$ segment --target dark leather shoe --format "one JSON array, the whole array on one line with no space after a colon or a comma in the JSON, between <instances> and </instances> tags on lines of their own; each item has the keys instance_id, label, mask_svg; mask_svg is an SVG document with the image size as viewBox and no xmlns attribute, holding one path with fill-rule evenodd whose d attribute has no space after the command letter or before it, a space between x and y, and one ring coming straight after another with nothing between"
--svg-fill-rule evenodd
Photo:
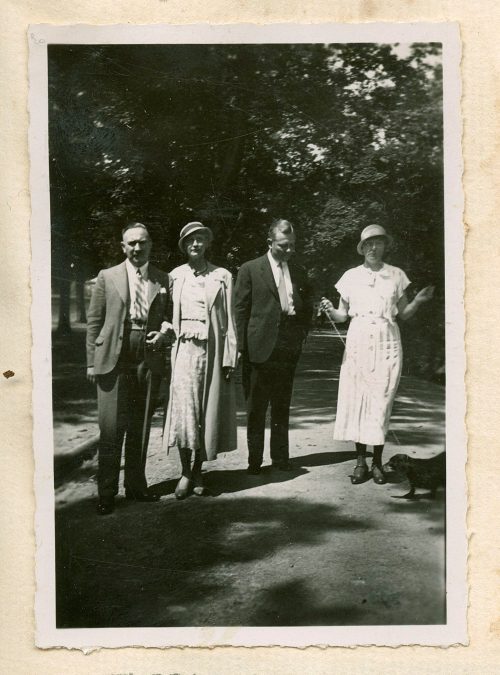
<instances>
[{"instance_id":1,"label":"dark leather shoe","mask_svg":"<svg viewBox=\"0 0 500 675\"><path fill-rule=\"evenodd\" d=\"M182 500L188 497L191 492L192 488L192 481L188 477L182 476L177 484L174 494L177 500Z\"/></svg>"},{"instance_id":2,"label":"dark leather shoe","mask_svg":"<svg viewBox=\"0 0 500 675\"><path fill-rule=\"evenodd\" d=\"M374 464L372 466L372 473L373 481L377 484L384 484L386 483L386 479L384 474L382 468Z\"/></svg>"},{"instance_id":3,"label":"dark leather shoe","mask_svg":"<svg viewBox=\"0 0 500 675\"><path fill-rule=\"evenodd\" d=\"M369 477L369 473L368 466L364 464L356 466L351 477L351 484L360 484L366 481Z\"/></svg>"},{"instance_id":4,"label":"dark leather shoe","mask_svg":"<svg viewBox=\"0 0 500 675\"><path fill-rule=\"evenodd\" d=\"M160 495L153 493L137 491L129 490L125 490L125 499L130 500L144 502L155 502L160 499Z\"/></svg>"},{"instance_id":5,"label":"dark leather shoe","mask_svg":"<svg viewBox=\"0 0 500 675\"><path fill-rule=\"evenodd\" d=\"M252 475L259 475L261 472L261 467L259 466L255 466L249 465L247 469L247 474Z\"/></svg>"},{"instance_id":6,"label":"dark leather shoe","mask_svg":"<svg viewBox=\"0 0 500 675\"><path fill-rule=\"evenodd\" d=\"M111 514L114 510L114 497L100 497L98 503L97 507L97 511L99 515L106 515Z\"/></svg>"},{"instance_id":7,"label":"dark leather shoe","mask_svg":"<svg viewBox=\"0 0 500 675\"><path fill-rule=\"evenodd\" d=\"M288 472L293 470L293 465L288 461L285 461L281 462L273 462L272 464L273 468L277 469L278 470Z\"/></svg>"},{"instance_id":8,"label":"dark leather shoe","mask_svg":"<svg viewBox=\"0 0 500 675\"><path fill-rule=\"evenodd\" d=\"M209 492L208 488L204 485L202 473L192 473L192 479L193 489L192 487L193 494L200 497L204 496L208 496Z\"/></svg>"}]
</instances>

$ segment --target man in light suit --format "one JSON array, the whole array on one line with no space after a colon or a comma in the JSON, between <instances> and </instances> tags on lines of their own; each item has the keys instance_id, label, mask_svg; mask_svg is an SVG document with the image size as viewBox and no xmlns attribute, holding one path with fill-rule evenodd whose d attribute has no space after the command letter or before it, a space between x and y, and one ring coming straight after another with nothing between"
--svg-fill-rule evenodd
<instances>
[{"instance_id":1,"label":"man in light suit","mask_svg":"<svg viewBox=\"0 0 500 675\"><path fill-rule=\"evenodd\" d=\"M151 419L161 380L166 372L166 351L171 341L171 309L168 275L148 262L152 244L147 228L140 223L131 223L122 230L122 249L126 257L124 262L116 266L100 271L94 288L87 318L87 379L97 384L100 437L98 461L98 511L102 516L114 511L114 499L117 494L123 441L125 436L125 468L124 485L126 498L138 501L156 501L160 496L148 492L145 474L145 466Z\"/></svg>"},{"instance_id":2,"label":"man in light suit","mask_svg":"<svg viewBox=\"0 0 500 675\"><path fill-rule=\"evenodd\" d=\"M289 413L295 370L312 317L312 305L308 280L305 270L290 260L295 250L295 237L293 226L287 220L276 220L270 228L267 241L269 249L265 255L243 264L239 271L235 291L235 314L238 338L238 348L243 358L243 378L247 403L247 439L249 455L247 472L254 475L260 473L263 457L266 410L271 405L271 428L270 449L272 464L278 470L290 471L288 430L289 424Z\"/></svg>"}]
</instances>

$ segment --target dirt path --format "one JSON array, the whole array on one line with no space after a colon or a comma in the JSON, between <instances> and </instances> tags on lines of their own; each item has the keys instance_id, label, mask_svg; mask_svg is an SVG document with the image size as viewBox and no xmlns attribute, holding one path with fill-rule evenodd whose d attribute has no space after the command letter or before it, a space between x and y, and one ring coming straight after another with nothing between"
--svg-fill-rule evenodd
<instances>
[{"instance_id":1,"label":"dirt path","mask_svg":"<svg viewBox=\"0 0 500 675\"><path fill-rule=\"evenodd\" d=\"M246 475L245 419L241 397L238 419L238 450L206 464L206 482L214 496L177 502L172 494L179 474L178 457L160 452L161 417L155 417L147 469L149 482L164 496L157 504L133 504L119 498L114 514L100 518L95 512L95 457L61 474L57 480L56 502L58 609L58 626L221 626L434 624L444 622L444 493L433 500L423 495L411 502L394 498L407 490L405 484L377 486L371 481L355 487L349 481L354 455L350 444L332 442L333 420L341 346L333 336L326 333L311 336L298 370L292 405L291 452L295 471L283 474L268 467L257 478ZM411 378L403 378L394 411L393 424L383 458L402 451L422 457L437 453L444 446L444 388ZM67 432L74 435L95 422L91 399L78 421L68 422ZM59 425L59 444L66 445Z\"/></svg>"}]
</instances>

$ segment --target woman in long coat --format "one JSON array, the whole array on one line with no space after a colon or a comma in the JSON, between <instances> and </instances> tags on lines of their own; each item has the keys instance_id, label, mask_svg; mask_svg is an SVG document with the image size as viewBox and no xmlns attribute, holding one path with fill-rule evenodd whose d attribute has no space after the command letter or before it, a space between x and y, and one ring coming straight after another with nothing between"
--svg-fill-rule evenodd
<instances>
[{"instance_id":1,"label":"woman in long coat","mask_svg":"<svg viewBox=\"0 0 500 675\"><path fill-rule=\"evenodd\" d=\"M207 261L205 254L213 238L211 230L198 222L192 222L183 227L180 234L179 247L188 257L188 263L175 268L170 274L173 309L173 325L177 338L172 350L172 372L169 401L163 440L164 448L178 447L183 472L175 491L177 499L183 499L191 493L202 496L205 492L202 479L202 465L204 461L215 459L218 453L232 450L237 448L235 393L232 375L237 363L237 341L233 316L232 279L230 272Z\"/></svg>"},{"instance_id":2,"label":"woman in long coat","mask_svg":"<svg viewBox=\"0 0 500 675\"><path fill-rule=\"evenodd\" d=\"M369 225L362 231L357 250L359 254L364 256L364 264L347 271L335 285L341 296L337 310L326 297L321 300L321 309L334 321L340 323L351 317L340 374L337 410L334 436L335 440L354 441L358 460L350 481L355 484L364 482L370 475L366 462L366 445L373 445L373 460L371 474L375 483L381 484L385 482L382 466L382 455L393 403L400 379L402 366L402 349L399 328L395 317L406 320L413 316L420 306L432 298L434 288L430 286L419 291L410 303L405 292L410 283L404 271L383 261L386 248L391 241L384 228L378 225Z\"/></svg>"}]
</instances>

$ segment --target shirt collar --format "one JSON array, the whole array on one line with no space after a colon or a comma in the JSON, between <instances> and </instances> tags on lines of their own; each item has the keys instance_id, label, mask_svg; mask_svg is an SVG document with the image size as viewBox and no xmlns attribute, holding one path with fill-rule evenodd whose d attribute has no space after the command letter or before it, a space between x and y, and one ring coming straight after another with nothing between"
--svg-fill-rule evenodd
<instances>
[{"instance_id":1,"label":"shirt collar","mask_svg":"<svg viewBox=\"0 0 500 675\"><path fill-rule=\"evenodd\" d=\"M148 279L148 273L149 261L139 268L137 268L130 262L128 258L127 258L125 262L127 267L128 272L134 276L137 274L137 269L140 269L141 275L144 279Z\"/></svg>"},{"instance_id":2,"label":"shirt collar","mask_svg":"<svg viewBox=\"0 0 500 675\"><path fill-rule=\"evenodd\" d=\"M385 262L383 262L381 268L378 270L373 270L363 264L362 267L365 271L365 272L371 276L376 275L387 276L389 271L387 266Z\"/></svg>"},{"instance_id":3,"label":"shirt collar","mask_svg":"<svg viewBox=\"0 0 500 675\"><path fill-rule=\"evenodd\" d=\"M275 260L270 251L268 251L267 254L268 258L273 269L278 270L280 266L281 266L283 270L285 270L287 266L287 262L283 261L281 263Z\"/></svg>"},{"instance_id":4,"label":"shirt collar","mask_svg":"<svg viewBox=\"0 0 500 675\"><path fill-rule=\"evenodd\" d=\"M368 267L364 265L361 266L368 279L368 285L374 286L377 278L379 277L384 278L390 278L390 274L389 269L384 262L379 270L372 270Z\"/></svg>"}]
</instances>

